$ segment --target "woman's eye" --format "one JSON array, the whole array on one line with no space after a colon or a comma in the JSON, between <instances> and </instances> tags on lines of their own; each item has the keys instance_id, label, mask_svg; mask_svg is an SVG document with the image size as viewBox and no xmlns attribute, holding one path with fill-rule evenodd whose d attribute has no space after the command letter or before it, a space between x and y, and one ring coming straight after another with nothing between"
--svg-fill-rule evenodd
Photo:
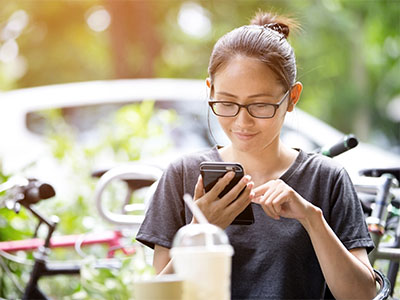
<instances>
[{"instance_id":1,"label":"woman's eye","mask_svg":"<svg viewBox=\"0 0 400 300\"><path fill-rule=\"evenodd\" d=\"M221 104L225 107L231 107L235 105L234 103L224 102Z\"/></svg>"},{"instance_id":2,"label":"woman's eye","mask_svg":"<svg viewBox=\"0 0 400 300\"><path fill-rule=\"evenodd\" d=\"M257 104L254 104L254 108L257 109L265 109L269 107L269 104L266 104L261 103Z\"/></svg>"}]
</instances>

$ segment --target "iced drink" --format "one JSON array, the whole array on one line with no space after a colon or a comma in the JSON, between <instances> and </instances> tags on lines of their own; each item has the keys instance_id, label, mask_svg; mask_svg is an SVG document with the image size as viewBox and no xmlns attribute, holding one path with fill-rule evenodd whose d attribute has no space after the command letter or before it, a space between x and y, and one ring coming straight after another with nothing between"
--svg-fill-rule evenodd
<instances>
[{"instance_id":1,"label":"iced drink","mask_svg":"<svg viewBox=\"0 0 400 300\"><path fill-rule=\"evenodd\" d=\"M174 240L174 245L171 251L173 266L176 274L184 280L183 295L184 300L230 300L231 263L233 252L233 248L229 243L226 234L218 227L208 224L192 224L181 228Z\"/></svg>"},{"instance_id":2,"label":"iced drink","mask_svg":"<svg viewBox=\"0 0 400 300\"><path fill-rule=\"evenodd\" d=\"M175 275L163 275L155 277L141 280L134 281L134 299L137 300L183 300L182 295L183 284L183 280Z\"/></svg>"}]
</instances>

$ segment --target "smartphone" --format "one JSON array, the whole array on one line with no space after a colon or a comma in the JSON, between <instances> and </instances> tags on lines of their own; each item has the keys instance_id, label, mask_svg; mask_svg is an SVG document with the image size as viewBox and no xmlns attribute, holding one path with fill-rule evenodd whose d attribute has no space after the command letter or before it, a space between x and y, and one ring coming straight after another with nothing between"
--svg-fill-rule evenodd
<instances>
[{"instance_id":1,"label":"smartphone","mask_svg":"<svg viewBox=\"0 0 400 300\"><path fill-rule=\"evenodd\" d=\"M238 163L218 162L202 162L200 165L200 172L203 179L204 188L207 193L217 183L218 179L224 176L227 172L232 171L236 174L234 177L221 193L219 194L219 198L221 198L231 190L240 180L244 175L244 170L242 166ZM249 225L254 223L254 217L252 209L251 204L249 204L244 211L239 214L234 220L231 224L245 225Z\"/></svg>"}]
</instances>

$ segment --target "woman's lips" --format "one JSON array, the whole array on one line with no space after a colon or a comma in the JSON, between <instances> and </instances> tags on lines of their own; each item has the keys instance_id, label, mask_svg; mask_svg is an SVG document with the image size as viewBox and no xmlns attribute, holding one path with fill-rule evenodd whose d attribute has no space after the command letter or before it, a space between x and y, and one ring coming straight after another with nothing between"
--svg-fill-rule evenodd
<instances>
[{"instance_id":1,"label":"woman's lips","mask_svg":"<svg viewBox=\"0 0 400 300\"><path fill-rule=\"evenodd\" d=\"M233 133L238 139L245 140L249 140L253 138L256 134L257 133L251 133L237 132L233 132Z\"/></svg>"}]
</instances>

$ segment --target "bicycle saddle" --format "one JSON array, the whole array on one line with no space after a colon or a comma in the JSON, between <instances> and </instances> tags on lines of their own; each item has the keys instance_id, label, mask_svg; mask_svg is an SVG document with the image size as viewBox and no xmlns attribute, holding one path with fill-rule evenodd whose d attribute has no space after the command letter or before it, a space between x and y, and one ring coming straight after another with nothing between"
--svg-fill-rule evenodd
<instances>
[{"instance_id":1,"label":"bicycle saddle","mask_svg":"<svg viewBox=\"0 0 400 300\"><path fill-rule=\"evenodd\" d=\"M157 179L153 176L140 174L136 179L134 175L132 178L122 178L122 180L126 182L130 188L130 189L135 190L145 187L151 186ZM106 169L101 169L93 171L91 174L92 177L96 177L99 178L112 168L104 168Z\"/></svg>"},{"instance_id":2,"label":"bicycle saddle","mask_svg":"<svg viewBox=\"0 0 400 300\"><path fill-rule=\"evenodd\" d=\"M392 168L379 168L367 169L363 169L359 171L359 175L363 176L374 177L379 177L383 174L387 173L391 174L396 177L396 178L400 183L400 167L396 167Z\"/></svg>"}]
</instances>

